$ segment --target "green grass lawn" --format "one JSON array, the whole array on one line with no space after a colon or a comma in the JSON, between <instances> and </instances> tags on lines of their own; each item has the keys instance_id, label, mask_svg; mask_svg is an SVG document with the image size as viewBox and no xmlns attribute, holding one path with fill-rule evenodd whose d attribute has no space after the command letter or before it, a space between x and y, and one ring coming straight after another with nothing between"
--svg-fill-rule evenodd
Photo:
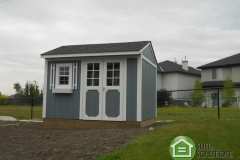
<instances>
[{"instance_id":1,"label":"green grass lawn","mask_svg":"<svg viewBox=\"0 0 240 160\"><path fill-rule=\"evenodd\" d=\"M165 108L158 108L158 120L191 120L196 119L194 120L213 119L218 119L218 109L216 108L201 108L199 107L195 108L177 107L169 107ZM240 108L234 108L230 107L232 108L220 108L220 119L240 119Z\"/></svg>"},{"instance_id":2,"label":"green grass lawn","mask_svg":"<svg viewBox=\"0 0 240 160\"><path fill-rule=\"evenodd\" d=\"M0 116L10 116L15 118L19 120L22 120L31 119L31 106L21 106L5 105L0 105ZM33 119L42 119L42 107L36 106L34 106L33 109Z\"/></svg>"},{"instance_id":3,"label":"green grass lawn","mask_svg":"<svg viewBox=\"0 0 240 160\"><path fill-rule=\"evenodd\" d=\"M234 159L240 159L240 155L239 151L240 145L239 141L240 139L240 108L221 108L221 119L217 119L217 108L192 108L172 107L169 108L158 108L158 120L176 120L175 122L169 123L146 135L141 136L137 139L131 142L123 149L105 156L98 158L98 160L115 160L113 159L126 160L172 160L172 159L169 153L169 146L171 142L175 137L180 136L187 136L191 138L195 143L195 145L200 144L213 144L213 151L233 151ZM197 158L197 149L194 159L203 159L201 158Z\"/></svg>"},{"instance_id":4,"label":"green grass lawn","mask_svg":"<svg viewBox=\"0 0 240 160\"><path fill-rule=\"evenodd\" d=\"M169 146L171 141L176 137L182 135L190 137L194 141L195 145L200 144L213 144L213 151L233 151L234 159L240 159L240 155L239 151L240 145L239 141L240 137L240 120L202 120L204 121L196 120L191 121L183 121L170 123L161 127L153 132L146 135L141 136L137 139L128 144L126 147L121 150L99 158L99 160L115 160L113 159L125 160L172 160L169 153ZM198 159L197 150L194 159Z\"/></svg>"}]
</instances>

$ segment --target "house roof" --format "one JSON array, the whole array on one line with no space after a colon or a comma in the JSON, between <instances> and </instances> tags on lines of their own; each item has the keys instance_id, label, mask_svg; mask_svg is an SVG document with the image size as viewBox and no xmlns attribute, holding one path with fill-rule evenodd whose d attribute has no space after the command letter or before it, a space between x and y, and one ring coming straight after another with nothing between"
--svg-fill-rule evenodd
<instances>
[{"instance_id":1,"label":"house roof","mask_svg":"<svg viewBox=\"0 0 240 160\"><path fill-rule=\"evenodd\" d=\"M225 82L226 81L204 81L206 82L202 82L202 87L204 88L219 87L223 87ZM235 86L240 86L240 83L238 82L233 82Z\"/></svg>"},{"instance_id":2,"label":"house roof","mask_svg":"<svg viewBox=\"0 0 240 160\"><path fill-rule=\"evenodd\" d=\"M224 58L210 63L197 67L199 69L213 68L220 67L226 67L231 66L240 65L240 53Z\"/></svg>"},{"instance_id":3,"label":"house roof","mask_svg":"<svg viewBox=\"0 0 240 160\"><path fill-rule=\"evenodd\" d=\"M158 63L158 69L157 67L158 73L170 73L179 72L189 74L200 76L201 75L201 71L198 70L194 68L189 66L188 69L189 70L186 70L182 69L182 65L180 65L171 61L168 60Z\"/></svg>"},{"instance_id":4,"label":"house roof","mask_svg":"<svg viewBox=\"0 0 240 160\"><path fill-rule=\"evenodd\" d=\"M138 42L132 42L114 43L96 44L90 44L78 45L74 45L62 46L44 53L40 55L43 55L41 56L48 55L55 55L72 54L78 54L85 53L83 54L90 53L94 53L113 52L120 52L135 51L139 51L149 43L151 43L151 41L140 41Z\"/></svg>"}]
</instances>

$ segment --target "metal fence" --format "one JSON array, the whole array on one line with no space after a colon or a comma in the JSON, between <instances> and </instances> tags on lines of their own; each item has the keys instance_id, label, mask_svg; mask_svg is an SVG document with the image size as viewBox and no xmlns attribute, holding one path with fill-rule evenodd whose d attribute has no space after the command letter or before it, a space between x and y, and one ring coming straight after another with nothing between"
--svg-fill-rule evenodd
<instances>
[{"instance_id":1,"label":"metal fence","mask_svg":"<svg viewBox=\"0 0 240 160\"><path fill-rule=\"evenodd\" d=\"M37 119L41 119L42 112L43 98L43 97L12 97L8 98L0 98L0 116L11 116L17 119L33 119L33 118Z\"/></svg>"},{"instance_id":2,"label":"metal fence","mask_svg":"<svg viewBox=\"0 0 240 160\"><path fill-rule=\"evenodd\" d=\"M160 119L172 119L179 120L192 118L193 119L209 119L213 118L224 119L240 119L240 88L209 88L205 89L193 89L183 90L163 91L165 90L158 91L158 96L157 101L158 107L158 115ZM226 96L226 92L233 92L232 96Z\"/></svg>"}]
</instances>

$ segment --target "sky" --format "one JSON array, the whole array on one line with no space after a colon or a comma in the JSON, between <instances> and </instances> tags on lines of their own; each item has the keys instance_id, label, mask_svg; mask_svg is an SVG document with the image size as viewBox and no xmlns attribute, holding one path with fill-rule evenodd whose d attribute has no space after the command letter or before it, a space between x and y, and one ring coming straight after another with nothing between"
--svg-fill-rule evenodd
<instances>
[{"instance_id":1,"label":"sky","mask_svg":"<svg viewBox=\"0 0 240 160\"><path fill-rule=\"evenodd\" d=\"M228 56L240 53L240 1L236 0L180 0L109 0L86 0L88 1L77 0L0 0L0 93L9 95L14 94L13 84L19 82L23 87L27 81L36 80L41 88L43 86L44 64L44 59L40 58L40 54L64 45L90 44L139 41L151 40L158 63L167 60L174 61L175 58L180 65L186 55L190 67L197 67Z\"/></svg>"}]
</instances>

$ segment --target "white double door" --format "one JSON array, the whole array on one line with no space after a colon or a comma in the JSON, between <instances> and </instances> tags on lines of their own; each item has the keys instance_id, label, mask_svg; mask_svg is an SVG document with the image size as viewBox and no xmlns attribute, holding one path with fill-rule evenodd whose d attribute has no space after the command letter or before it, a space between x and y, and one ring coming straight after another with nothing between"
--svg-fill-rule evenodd
<instances>
[{"instance_id":1,"label":"white double door","mask_svg":"<svg viewBox=\"0 0 240 160\"><path fill-rule=\"evenodd\" d=\"M123 117L123 82L123 71L124 73L123 64L123 60L119 59L113 60L85 60L83 63L83 110L82 115L83 113L83 119L90 120L103 120L118 121L122 121Z\"/></svg>"}]
</instances>

